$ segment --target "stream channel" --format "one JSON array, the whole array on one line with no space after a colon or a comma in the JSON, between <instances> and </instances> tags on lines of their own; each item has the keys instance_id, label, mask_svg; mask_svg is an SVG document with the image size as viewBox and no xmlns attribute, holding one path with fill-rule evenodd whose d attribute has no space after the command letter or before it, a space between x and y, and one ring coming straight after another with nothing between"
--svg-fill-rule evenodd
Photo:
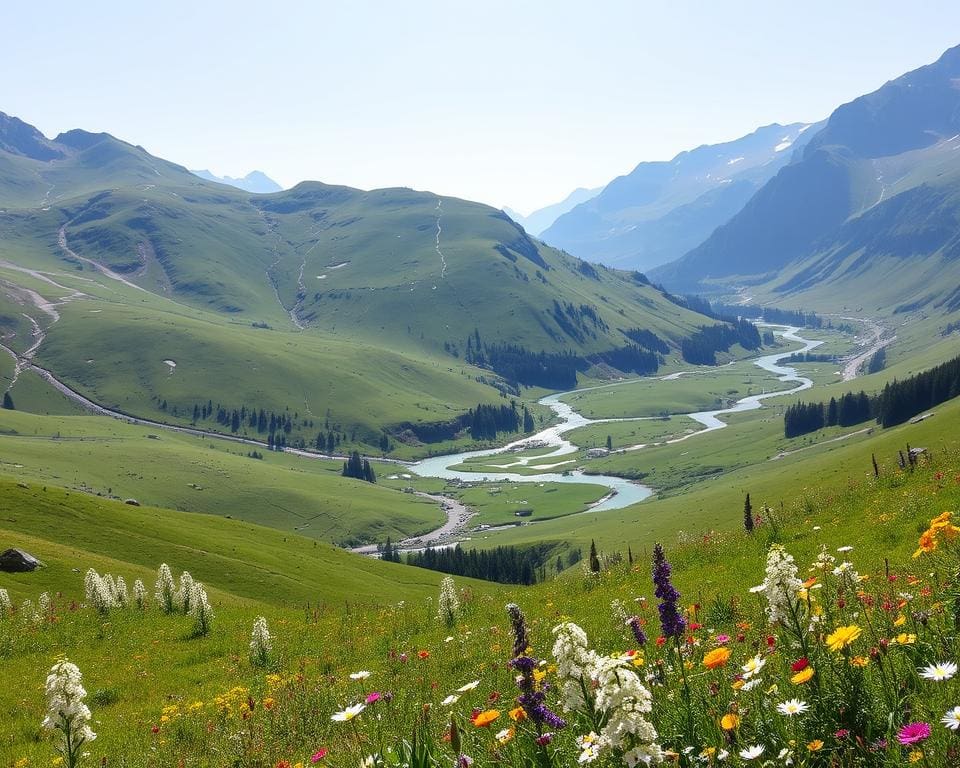
<instances>
[{"instance_id":1,"label":"stream channel","mask_svg":"<svg viewBox=\"0 0 960 768\"><path fill-rule=\"evenodd\" d=\"M619 477L584 473L579 470L562 473L522 474L484 470L477 472L450 469L472 458L502 454L513 461L503 467L517 466L550 469L549 460L575 453L580 449L562 436L582 426L601 423L652 420L660 417L589 419L578 413L560 398L571 393L617 386L627 386L643 379L632 379L611 384L553 394L543 398L538 402L551 408L558 419L557 423L535 434L498 448L430 457L412 465L411 470L421 476L468 482L486 481L520 483L575 483L599 485L608 489L608 493L586 511L597 512L624 508L647 498L655 492L650 487ZM760 357L753 361L758 367L777 376L780 382L797 384L793 388L746 396L728 408L675 415L689 417L705 428L667 442L678 442L726 427L720 416L761 408L764 399L789 395L811 388L814 384L810 379L799 375L795 368L777 363L793 354L808 352L824 342L804 339L798 333L800 328L757 324L766 327L781 329L776 333L784 340L801 344L799 348ZM555 448L550 452L532 457L520 457L512 454L529 446ZM672 381L682 374L673 374L663 378ZM635 450L645 446L630 446L624 450Z\"/></svg>"}]
</instances>

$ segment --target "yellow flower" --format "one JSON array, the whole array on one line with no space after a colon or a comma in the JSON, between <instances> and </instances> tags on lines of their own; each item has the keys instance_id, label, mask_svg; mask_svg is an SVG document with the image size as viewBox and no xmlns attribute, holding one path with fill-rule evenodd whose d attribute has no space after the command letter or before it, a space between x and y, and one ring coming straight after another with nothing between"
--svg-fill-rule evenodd
<instances>
[{"instance_id":1,"label":"yellow flower","mask_svg":"<svg viewBox=\"0 0 960 768\"><path fill-rule=\"evenodd\" d=\"M917 763L923 759L923 752L920 750L914 750L909 753L908 759L909 763Z\"/></svg>"},{"instance_id":2,"label":"yellow flower","mask_svg":"<svg viewBox=\"0 0 960 768\"><path fill-rule=\"evenodd\" d=\"M712 650L704 656L703 665L708 669L715 669L725 666L730 656L730 650L725 647L719 647Z\"/></svg>"},{"instance_id":3,"label":"yellow flower","mask_svg":"<svg viewBox=\"0 0 960 768\"><path fill-rule=\"evenodd\" d=\"M731 713L727 713L721 718L720 723L722 729L728 731L736 729L740 722L740 718L738 715Z\"/></svg>"},{"instance_id":4,"label":"yellow flower","mask_svg":"<svg viewBox=\"0 0 960 768\"><path fill-rule=\"evenodd\" d=\"M814 675L814 668L809 666L791 676L791 682L795 684L803 684L809 681Z\"/></svg>"},{"instance_id":5,"label":"yellow flower","mask_svg":"<svg viewBox=\"0 0 960 768\"><path fill-rule=\"evenodd\" d=\"M869 657L861 656L860 655L853 657L850 661L851 665L861 668L866 667L870 662Z\"/></svg>"},{"instance_id":6,"label":"yellow flower","mask_svg":"<svg viewBox=\"0 0 960 768\"><path fill-rule=\"evenodd\" d=\"M898 635L893 639L893 643L900 645L913 645L916 641L916 635L914 634L902 633Z\"/></svg>"},{"instance_id":7,"label":"yellow flower","mask_svg":"<svg viewBox=\"0 0 960 768\"><path fill-rule=\"evenodd\" d=\"M17 760L14 764L14 768L25 768L29 763L29 759L25 757Z\"/></svg>"},{"instance_id":8,"label":"yellow flower","mask_svg":"<svg viewBox=\"0 0 960 768\"><path fill-rule=\"evenodd\" d=\"M906 621L906 617L901 613L893 623L893 626L898 627L902 626Z\"/></svg>"},{"instance_id":9,"label":"yellow flower","mask_svg":"<svg viewBox=\"0 0 960 768\"><path fill-rule=\"evenodd\" d=\"M525 710L521 707L516 707L516 708L509 710L508 714L511 720L518 722L520 722L526 719L526 715Z\"/></svg>"},{"instance_id":10,"label":"yellow flower","mask_svg":"<svg viewBox=\"0 0 960 768\"><path fill-rule=\"evenodd\" d=\"M838 651L842 650L848 646L862 634L862 630L858 625L839 626L834 632L827 636L826 643L829 649L833 651Z\"/></svg>"},{"instance_id":11,"label":"yellow flower","mask_svg":"<svg viewBox=\"0 0 960 768\"><path fill-rule=\"evenodd\" d=\"M731 687L735 690L740 690L746 682L742 679L737 679L732 683Z\"/></svg>"},{"instance_id":12,"label":"yellow flower","mask_svg":"<svg viewBox=\"0 0 960 768\"><path fill-rule=\"evenodd\" d=\"M823 740L815 739L808 743L807 746L808 751L813 752L818 751L823 748L824 744Z\"/></svg>"}]
</instances>

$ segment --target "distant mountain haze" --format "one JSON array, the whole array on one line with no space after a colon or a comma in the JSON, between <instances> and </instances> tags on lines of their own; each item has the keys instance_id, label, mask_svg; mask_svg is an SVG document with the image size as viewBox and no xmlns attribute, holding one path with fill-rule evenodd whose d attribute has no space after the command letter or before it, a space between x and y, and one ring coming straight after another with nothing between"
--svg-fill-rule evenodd
<instances>
[{"instance_id":1,"label":"distant mountain haze","mask_svg":"<svg viewBox=\"0 0 960 768\"><path fill-rule=\"evenodd\" d=\"M578 205L594 197L602 191L602 187L591 189L581 187L576 189L562 201L534 211L528 217L508 208L503 209L514 221L521 224L528 233L538 236L555 222L558 217L566 213Z\"/></svg>"},{"instance_id":2,"label":"distant mountain haze","mask_svg":"<svg viewBox=\"0 0 960 768\"><path fill-rule=\"evenodd\" d=\"M235 178L228 176L218 177L208 170L190 170L195 175L206 180L226 184L245 191L260 194L272 193L282 191L282 187L262 172L258 170L252 171L242 178Z\"/></svg>"},{"instance_id":3,"label":"distant mountain haze","mask_svg":"<svg viewBox=\"0 0 960 768\"><path fill-rule=\"evenodd\" d=\"M735 215L757 190L793 157L819 129L820 124L795 123L788 125L772 124L731 142L702 146L678 155L670 161L642 162L628 174L613 180L597 195L561 216L541 234L545 241L578 256L622 268L646 270L679 257L708 237L715 228Z\"/></svg>"},{"instance_id":4,"label":"distant mountain haze","mask_svg":"<svg viewBox=\"0 0 960 768\"><path fill-rule=\"evenodd\" d=\"M839 107L791 164L781 169L731 220L679 260L651 272L671 289L683 291L741 283L765 284L779 294L790 295L830 292L834 296L871 296L879 306L960 308L960 275L955 265L960 252L960 45L945 52L938 61L896 78L873 92Z\"/></svg>"}]
</instances>

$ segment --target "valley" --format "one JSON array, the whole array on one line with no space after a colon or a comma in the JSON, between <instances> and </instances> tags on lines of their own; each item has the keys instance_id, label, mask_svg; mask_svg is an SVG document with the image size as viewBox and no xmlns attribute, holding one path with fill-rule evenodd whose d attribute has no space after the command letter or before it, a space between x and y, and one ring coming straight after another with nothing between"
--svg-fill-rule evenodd
<instances>
[{"instance_id":1,"label":"valley","mask_svg":"<svg viewBox=\"0 0 960 768\"><path fill-rule=\"evenodd\" d=\"M582 9L567 45L552 45L562 14L449 10L420 19L416 7L384 7L360 20L353 8L301 9L309 38L277 45L275 20L216 63L217 82L249 78L241 97L211 88L203 61L169 100L152 56L112 70L149 74L152 121L133 121L144 102L87 79L88 107L60 96L57 121L39 107L37 124L110 125L110 104L131 104L117 127L146 135L123 137L64 125L50 133L0 111L0 768L927 768L960 764L960 46L822 109L828 97L821 69L825 36L806 33L801 84L827 96L814 100L761 55L772 39L783 48L809 14L795 14L774 33L765 18L752 46L710 53L709 65L690 51L693 16L675 28L638 23L626 10L603 26L644 31L628 62L599 70L589 22L599 9ZM686 126L653 136L662 115L686 108L662 50L656 63L644 58L662 38L689 58L699 81L708 67L710 96L689 109ZM721 86L728 58L750 60L740 90L758 104L748 115ZM126 22L107 14L83 25L92 62ZM437 55L432 45L488 52L475 75L458 68L460 50ZM493 187L531 215L454 193ZM361 107L343 108L355 76L375 64ZM221 18L202 51L216 51L245 14ZM169 37L209 31L192 8ZM296 72L312 97L283 102L284 83ZM609 149L579 141L602 118ZM830 8L831 23L853 40L845 9ZM53 77L26 102L43 105ZM362 142L345 173L340 153ZM178 72L186 45L163 65ZM366 45L381 16L395 19Z\"/></svg>"}]
</instances>

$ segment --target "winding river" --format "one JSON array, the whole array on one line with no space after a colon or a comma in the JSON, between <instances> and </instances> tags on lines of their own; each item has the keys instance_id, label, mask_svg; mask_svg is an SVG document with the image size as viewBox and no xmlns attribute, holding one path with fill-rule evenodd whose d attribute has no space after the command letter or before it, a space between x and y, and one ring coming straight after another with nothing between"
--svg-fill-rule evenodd
<instances>
[{"instance_id":1,"label":"winding river","mask_svg":"<svg viewBox=\"0 0 960 768\"><path fill-rule=\"evenodd\" d=\"M548 472L533 474L488 471L472 472L452 468L472 458L502 454L513 460L502 468L519 467L548 470L566 462L550 464L550 460L577 452L579 448L562 436L568 432L587 425L602 423L649 420L656 417L589 419L578 413L562 399L565 395L588 390L581 389L546 396L538 402L552 409L559 422L535 434L498 448L450 454L428 458L412 465L411 470L420 476L474 482L485 479L496 482L551 483L577 483L599 485L608 489L608 493L588 510L592 512L619 509L646 499L654 493L648 486L615 476L586 474L579 470L566 473ZM797 327L765 326L780 329L778 333L784 340L799 343L799 348L760 357L753 361L755 365L777 376L779 381L797 384L792 388L743 397L729 408L676 415L686 416L701 424L705 428L668 442L674 443L726 427L720 416L759 409L766 398L790 395L810 388L814 385L810 379L799 375L795 368L778 363L793 354L806 352L824 343L802 338ZM553 447L553 451L533 457L516 456L511 454L526 447L544 445ZM627 386L641 379L631 380L589 388L596 389L618 386ZM636 450L646 446L636 445L626 450ZM664 379L678 378L676 373Z\"/></svg>"}]
</instances>

